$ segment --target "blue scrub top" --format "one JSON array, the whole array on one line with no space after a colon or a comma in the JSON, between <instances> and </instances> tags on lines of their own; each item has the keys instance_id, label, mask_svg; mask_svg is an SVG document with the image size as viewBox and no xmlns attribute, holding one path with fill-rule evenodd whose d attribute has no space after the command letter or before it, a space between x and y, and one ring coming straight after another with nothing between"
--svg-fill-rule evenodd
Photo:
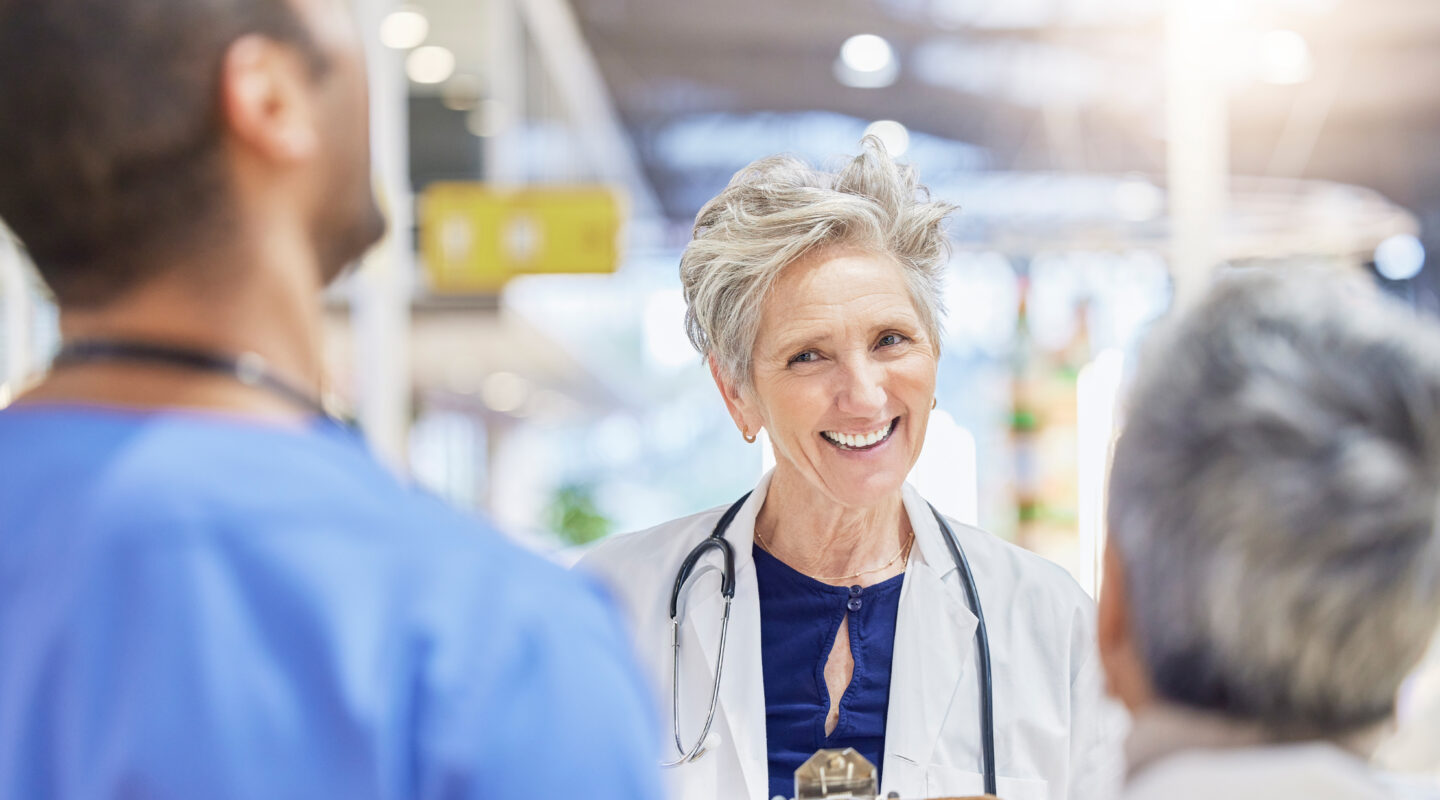
<instances>
[{"instance_id":1,"label":"blue scrub top","mask_svg":"<svg viewBox=\"0 0 1440 800\"><path fill-rule=\"evenodd\" d=\"M794 795L794 771L819 749L853 747L878 769L882 768L895 631L903 574L869 587L838 587L817 581L791 568L756 545L754 550L760 605L770 797ZM838 725L830 736L824 732L830 700L823 669L847 613L854 670L851 682L840 700Z\"/></svg>"},{"instance_id":2,"label":"blue scrub top","mask_svg":"<svg viewBox=\"0 0 1440 800\"><path fill-rule=\"evenodd\" d=\"M659 798L657 726L617 616L593 586L510 543L490 528L400 484L370 456L356 436L331 422L294 430L211 413L147 413L55 406L0 411L0 800L143 797L149 800L271 798Z\"/></svg>"}]
</instances>

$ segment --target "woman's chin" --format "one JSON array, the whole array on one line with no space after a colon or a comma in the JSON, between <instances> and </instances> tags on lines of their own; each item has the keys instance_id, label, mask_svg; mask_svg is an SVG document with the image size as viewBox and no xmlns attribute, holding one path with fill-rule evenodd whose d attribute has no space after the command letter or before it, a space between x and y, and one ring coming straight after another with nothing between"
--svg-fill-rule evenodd
<instances>
[{"instance_id":1,"label":"woman's chin","mask_svg":"<svg viewBox=\"0 0 1440 800\"><path fill-rule=\"evenodd\" d=\"M857 448L839 444L821 436L821 456L817 465L828 473L826 483L844 499L867 497L885 500L898 492L908 475L913 447L908 440L906 427L903 418L897 421L889 436L882 441L868 447Z\"/></svg>"},{"instance_id":2,"label":"woman's chin","mask_svg":"<svg viewBox=\"0 0 1440 800\"><path fill-rule=\"evenodd\" d=\"M818 447L796 462L783 459L777 466L783 471L791 471L837 505L852 508L865 508L891 501L900 493L915 459L915 446L902 435L905 431L895 429L890 437L874 446L864 447L844 446L818 434Z\"/></svg>"},{"instance_id":3,"label":"woman's chin","mask_svg":"<svg viewBox=\"0 0 1440 800\"><path fill-rule=\"evenodd\" d=\"M869 483L839 490L834 493L842 500L844 506L854 509L865 509L879 507L891 502L900 497L904 482L903 477L899 480Z\"/></svg>"},{"instance_id":4,"label":"woman's chin","mask_svg":"<svg viewBox=\"0 0 1440 800\"><path fill-rule=\"evenodd\" d=\"M821 482L838 502L849 507L867 507L891 500L899 494L908 475L908 469L901 463L889 463L881 461L868 463L833 463L822 466L824 473L820 476Z\"/></svg>"}]
</instances>

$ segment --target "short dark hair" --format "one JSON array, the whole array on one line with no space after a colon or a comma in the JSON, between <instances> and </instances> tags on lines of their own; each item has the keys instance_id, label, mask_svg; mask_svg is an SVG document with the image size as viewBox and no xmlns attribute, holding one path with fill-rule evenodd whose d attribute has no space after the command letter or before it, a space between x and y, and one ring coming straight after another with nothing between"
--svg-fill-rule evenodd
<instances>
[{"instance_id":1,"label":"short dark hair","mask_svg":"<svg viewBox=\"0 0 1440 800\"><path fill-rule=\"evenodd\" d=\"M61 305L98 305L153 275L160 267L154 255L193 245L225 215L228 179L222 159L218 89L224 55L235 39L253 32L297 45L316 68L323 61L289 0L0 0L0 217L20 239Z\"/></svg>"}]
</instances>

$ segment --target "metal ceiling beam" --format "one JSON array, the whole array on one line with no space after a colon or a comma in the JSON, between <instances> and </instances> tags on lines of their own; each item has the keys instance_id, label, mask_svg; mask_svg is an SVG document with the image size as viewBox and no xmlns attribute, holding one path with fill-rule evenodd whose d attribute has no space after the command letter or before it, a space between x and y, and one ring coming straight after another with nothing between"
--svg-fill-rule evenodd
<instances>
[{"instance_id":1,"label":"metal ceiling beam","mask_svg":"<svg viewBox=\"0 0 1440 800\"><path fill-rule=\"evenodd\" d=\"M521 15L528 27L538 55L562 100L572 123L581 134L577 138L588 160L602 177L620 182L630 190L633 215L643 220L656 220L662 217L661 206L623 125L588 42L584 37L568 0L518 0Z\"/></svg>"}]
</instances>

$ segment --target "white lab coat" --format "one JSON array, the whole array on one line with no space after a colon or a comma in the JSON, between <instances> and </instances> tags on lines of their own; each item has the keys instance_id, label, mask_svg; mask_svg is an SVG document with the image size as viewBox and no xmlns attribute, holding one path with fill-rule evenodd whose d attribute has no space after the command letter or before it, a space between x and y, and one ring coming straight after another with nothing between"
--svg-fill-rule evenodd
<instances>
[{"instance_id":1,"label":"white lab coat","mask_svg":"<svg viewBox=\"0 0 1440 800\"><path fill-rule=\"evenodd\" d=\"M992 659L999 796L1007 800L1112 800L1123 772L1123 718L1103 696L1094 642L1094 604L1060 567L982 531L950 521L974 573L988 629ZM899 599L881 789L909 799L982 793L976 618L969 610L957 569L925 500L906 484L903 501L916 536ZM667 771L673 797L689 800L767 800L768 765L758 592L752 554L754 524L768 488L767 474L735 517L725 536L734 547L737 577L719 703L709 751L693 763ZM579 564L607 582L628 614L642 662L654 680L664 722L666 759L678 757L671 729L671 629L668 606L676 571L689 551L712 532L724 506L644 531L612 538L588 553ZM704 724L724 608L719 588L718 554L711 551L681 597L681 731L688 748Z\"/></svg>"}]
</instances>

